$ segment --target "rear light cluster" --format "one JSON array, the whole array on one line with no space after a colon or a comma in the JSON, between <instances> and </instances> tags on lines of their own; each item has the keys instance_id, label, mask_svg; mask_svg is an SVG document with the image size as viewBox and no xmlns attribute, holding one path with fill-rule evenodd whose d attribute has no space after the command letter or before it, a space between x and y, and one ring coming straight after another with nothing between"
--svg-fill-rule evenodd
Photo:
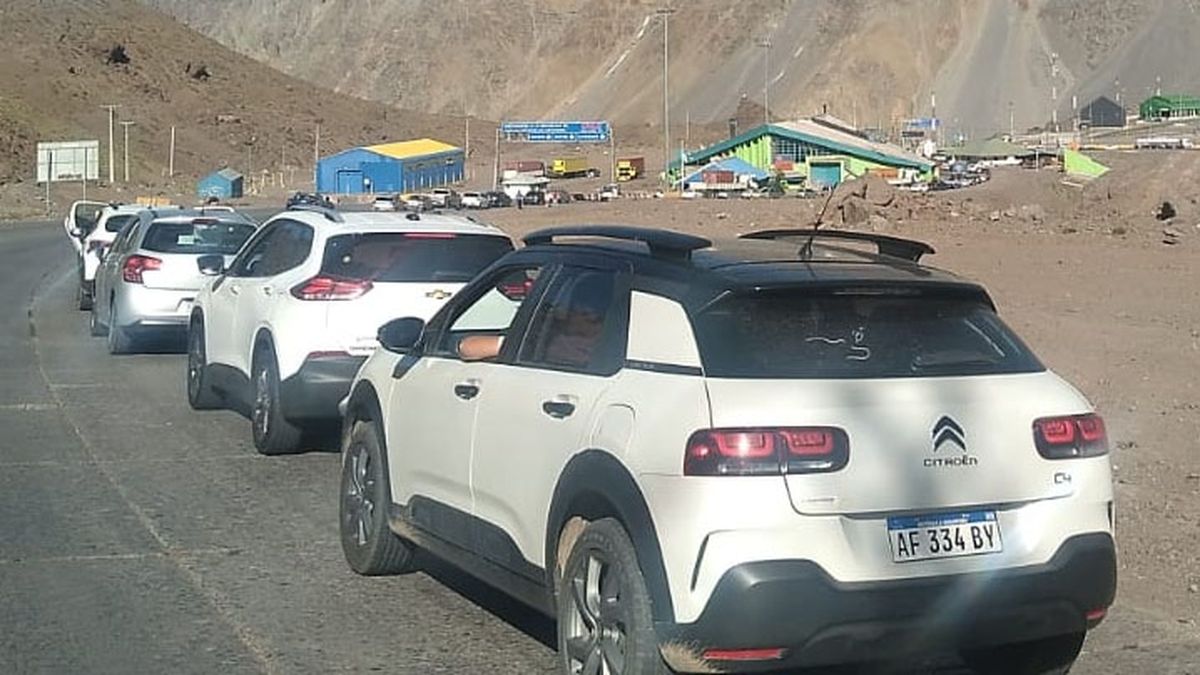
<instances>
[{"instance_id":1,"label":"rear light cluster","mask_svg":"<svg viewBox=\"0 0 1200 675\"><path fill-rule=\"evenodd\" d=\"M162 261L153 257L135 254L125 258L122 267L122 277L125 282L139 284L143 283L143 273L147 271L153 271L161 269Z\"/></svg>"},{"instance_id":2,"label":"rear light cluster","mask_svg":"<svg viewBox=\"0 0 1200 675\"><path fill-rule=\"evenodd\" d=\"M1059 459L1100 456L1108 453L1109 449L1104 422L1100 416L1095 414L1043 418L1035 420L1033 427L1036 446L1040 455L1048 459Z\"/></svg>"},{"instance_id":3,"label":"rear light cluster","mask_svg":"<svg viewBox=\"0 0 1200 675\"><path fill-rule=\"evenodd\" d=\"M371 290L373 286L371 280L342 278L330 276L317 276L294 287L290 291L292 296L300 300L311 301L328 301L351 300L357 299Z\"/></svg>"},{"instance_id":4,"label":"rear light cluster","mask_svg":"<svg viewBox=\"0 0 1200 675\"><path fill-rule=\"evenodd\" d=\"M684 468L684 474L694 476L712 476L735 475L739 476L796 474L833 472L845 468L849 459L849 441L845 430L831 427L780 427L776 428L743 428L703 430L693 433L686 446Z\"/></svg>"}]
</instances>

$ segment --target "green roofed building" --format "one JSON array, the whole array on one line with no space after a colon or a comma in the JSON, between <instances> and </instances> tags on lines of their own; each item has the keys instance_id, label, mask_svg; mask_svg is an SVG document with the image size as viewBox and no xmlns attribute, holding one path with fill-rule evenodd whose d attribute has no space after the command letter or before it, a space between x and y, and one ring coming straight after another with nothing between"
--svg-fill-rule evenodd
<instances>
[{"instance_id":1,"label":"green roofed building","mask_svg":"<svg viewBox=\"0 0 1200 675\"><path fill-rule=\"evenodd\" d=\"M1140 119L1148 121L1200 116L1200 97L1180 94L1172 94L1170 95L1156 95L1145 100L1139 107Z\"/></svg>"},{"instance_id":2,"label":"green roofed building","mask_svg":"<svg viewBox=\"0 0 1200 675\"><path fill-rule=\"evenodd\" d=\"M686 153L687 167L701 167L715 160L736 157L759 169L769 172L779 171L790 175L803 176L811 186L833 187L844 180L872 173L902 182L932 180L935 163L892 144L870 141L834 120L830 121L814 118L763 125L711 146ZM670 163L669 172L673 181L680 177L680 162L676 160Z\"/></svg>"}]
</instances>

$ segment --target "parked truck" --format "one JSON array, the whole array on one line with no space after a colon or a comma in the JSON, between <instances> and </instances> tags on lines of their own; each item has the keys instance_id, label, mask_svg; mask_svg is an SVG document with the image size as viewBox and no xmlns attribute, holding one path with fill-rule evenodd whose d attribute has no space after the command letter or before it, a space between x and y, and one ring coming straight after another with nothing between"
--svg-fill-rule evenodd
<instances>
[{"instance_id":1,"label":"parked truck","mask_svg":"<svg viewBox=\"0 0 1200 675\"><path fill-rule=\"evenodd\" d=\"M621 182L630 181L645 174L645 157L628 157L618 159L616 166L616 180Z\"/></svg>"},{"instance_id":2,"label":"parked truck","mask_svg":"<svg viewBox=\"0 0 1200 675\"><path fill-rule=\"evenodd\" d=\"M558 178L597 177L600 171L590 166L588 160L583 157L569 157L567 158L556 158L552 160L551 167L547 174L549 177Z\"/></svg>"}]
</instances>

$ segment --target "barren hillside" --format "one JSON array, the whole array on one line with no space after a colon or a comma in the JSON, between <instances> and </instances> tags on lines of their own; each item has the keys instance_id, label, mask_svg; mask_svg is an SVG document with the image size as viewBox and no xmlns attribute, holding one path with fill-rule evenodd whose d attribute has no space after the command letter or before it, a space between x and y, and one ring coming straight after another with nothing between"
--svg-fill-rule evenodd
<instances>
[{"instance_id":1,"label":"barren hillside","mask_svg":"<svg viewBox=\"0 0 1200 675\"><path fill-rule=\"evenodd\" d=\"M117 118L134 122L130 130L131 179L141 184L161 182L167 168L170 126L177 126L176 170L182 182L227 163L241 171L285 168L290 180L308 181L316 126L321 124L324 148L418 134L440 135L453 142L461 136L461 124L336 94L281 73L230 50L160 13L128 0L8 0L0 5L0 25L6 42L5 57L0 62L0 184L32 180L37 140L99 139L107 153L108 112L101 105L118 104ZM123 47L129 63L114 62L109 53L117 44ZM117 126L117 179L122 177L121 129ZM107 161L103 161L100 175L107 179Z\"/></svg>"},{"instance_id":2,"label":"barren hillside","mask_svg":"<svg viewBox=\"0 0 1200 675\"><path fill-rule=\"evenodd\" d=\"M935 92L940 116L968 135L1007 129L1009 100L1017 126L1044 125L1056 104L1066 124L1073 94L1083 102L1099 92L1138 101L1160 83L1165 90L1200 89L1200 71L1191 66L1200 43L1200 0L746 0L736 3L714 0L478 0L450 3L428 0L146 0L236 49L293 74L351 94L433 112L464 112L488 118L515 117L601 116L636 125L656 124L661 117L663 26L654 9L671 4L669 49L672 108L678 121L720 122L733 113L742 97L761 102L765 80L771 81L770 106L778 117L810 113L827 104L833 112L864 124L888 126L894 117L929 113Z\"/></svg>"}]
</instances>

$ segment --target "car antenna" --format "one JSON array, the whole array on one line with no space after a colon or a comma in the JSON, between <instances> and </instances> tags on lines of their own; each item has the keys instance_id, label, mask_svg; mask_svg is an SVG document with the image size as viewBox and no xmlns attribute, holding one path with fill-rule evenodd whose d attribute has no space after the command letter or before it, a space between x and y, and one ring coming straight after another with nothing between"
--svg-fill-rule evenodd
<instances>
[{"instance_id":1,"label":"car antenna","mask_svg":"<svg viewBox=\"0 0 1200 675\"><path fill-rule=\"evenodd\" d=\"M813 244L818 230L823 223L824 218L836 192L835 188L830 188L829 193L822 207L818 213L812 225L812 232L799 252L799 257L803 260L811 260L813 249Z\"/></svg>"}]
</instances>

